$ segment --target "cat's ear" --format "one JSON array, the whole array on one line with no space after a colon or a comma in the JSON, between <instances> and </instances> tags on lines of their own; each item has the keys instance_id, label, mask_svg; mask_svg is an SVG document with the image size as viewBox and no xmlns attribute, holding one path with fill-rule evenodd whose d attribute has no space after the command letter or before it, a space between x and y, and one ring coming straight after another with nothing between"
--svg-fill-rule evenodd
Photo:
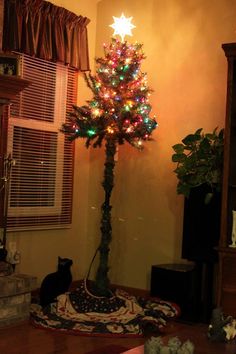
<instances>
[{"instance_id":1,"label":"cat's ear","mask_svg":"<svg viewBox=\"0 0 236 354\"><path fill-rule=\"evenodd\" d=\"M58 261L61 261L61 257L59 255L58 257Z\"/></svg>"}]
</instances>

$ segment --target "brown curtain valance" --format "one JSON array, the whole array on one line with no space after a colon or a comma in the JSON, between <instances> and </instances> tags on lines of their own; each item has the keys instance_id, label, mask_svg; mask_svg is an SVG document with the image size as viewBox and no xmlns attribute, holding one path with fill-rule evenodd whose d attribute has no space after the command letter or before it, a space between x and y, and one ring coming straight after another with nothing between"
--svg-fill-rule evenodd
<instances>
[{"instance_id":1,"label":"brown curtain valance","mask_svg":"<svg viewBox=\"0 0 236 354\"><path fill-rule=\"evenodd\" d=\"M5 0L4 7L3 42L2 47L3 51L16 51L47 60L58 62L62 62L76 68L81 71L89 70L89 57L88 52L87 25L90 21L87 17L78 16L64 8L56 6L47 1L39 0Z\"/></svg>"}]
</instances>

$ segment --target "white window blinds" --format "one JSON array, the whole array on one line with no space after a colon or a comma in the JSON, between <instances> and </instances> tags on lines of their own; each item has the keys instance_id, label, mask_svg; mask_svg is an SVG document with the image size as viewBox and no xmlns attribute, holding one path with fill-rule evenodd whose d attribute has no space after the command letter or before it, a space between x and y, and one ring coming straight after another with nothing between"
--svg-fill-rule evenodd
<instances>
[{"instance_id":1,"label":"white window blinds","mask_svg":"<svg viewBox=\"0 0 236 354\"><path fill-rule=\"evenodd\" d=\"M31 85L20 93L11 105L8 132L8 153L11 153L14 162L11 173L7 225L8 230L13 229L35 229L64 227L71 224L73 175L73 144L67 140L65 135L60 132L61 126L65 122L67 113L72 110L72 104L76 104L77 90L77 74L75 70L62 64L54 63L20 54L21 62L21 76L30 81Z\"/></svg>"}]
</instances>

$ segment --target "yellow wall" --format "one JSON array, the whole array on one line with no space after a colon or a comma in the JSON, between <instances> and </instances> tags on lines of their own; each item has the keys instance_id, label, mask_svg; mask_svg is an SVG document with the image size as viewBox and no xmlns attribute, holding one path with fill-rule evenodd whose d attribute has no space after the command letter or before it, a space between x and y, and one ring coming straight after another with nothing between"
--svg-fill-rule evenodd
<instances>
[{"instance_id":1,"label":"yellow wall","mask_svg":"<svg viewBox=\"0 0 236 354\"><path fill-rule=\"evenodd\" d=\"M145 149L141 152L127 145L119 147L118 160L115 170L115 185L112 198L113 232L113 241L111 247L111 263L110 278L113 283L145 289L149 288L151 264L180 261L183 211L183 197L176 195L176 178L173 172L175 167L171 160L172 150L171 146L178 142L187 134L201 127L206 131L210 131L217 126L224 126L227 65L221 45L223 43L236 41L236 0L162 0L140 0L62 1L52 1L92 20L88 27L89 37L91 67L95 55L102 55L102 44L109 41L113 31L109 26L113 21L112 16L120 17L122 11L128 17L133 15L133 23L137 26L133 31L133 37L127 37L127 40L141 42L147 58L143 63L142 70L147 72L149 85L154 89L151 99L152 111L157 117L159 125L154 134L154 141L146 144ZM70 230L11 233L8 240L15 240L23 258L17 270L38 276L39 282L46 273L54 270L57 256L71 257L74 261L73 272L74 279L84 277L99 240L100 206L103 200L102 183L104 149L87 150L82 142L76 141L76 165L75 174L73 224ZM83 102L90 94L80 79L79 103Z\"/></svg>"},{"instance_id":2,"label":"yellow wall","mask_svg":"<svg viewBox=\"0 0 236 354\"><path fill-rule=\"evenodd\" d=\"M72 258L74 262L73 269L73 279L83 278L87 270L89 244L87 240L88 208L88 193L89 171L89 152L83 145L81 141L76 144L76 157L74 182L73 209L73 226L69 229L62 230L26 231L9 233L7 236L9 242L13 241L17 243L17 248L21 254L21 263L17 266L16 270L23 273L32 274L38 277L38 285L40 285L42 278L49 272L55 271L58 256ZM70 0L56 0L51 2L59 6L65 7L76 14L88 17L91 21L88 26L89 52L92 59L95 54L95 48L97 0L87 0L76 1ZM79 79L79 103L83 102L88 96L88 90L82 78Z\"/></svg>"}]
</instances>

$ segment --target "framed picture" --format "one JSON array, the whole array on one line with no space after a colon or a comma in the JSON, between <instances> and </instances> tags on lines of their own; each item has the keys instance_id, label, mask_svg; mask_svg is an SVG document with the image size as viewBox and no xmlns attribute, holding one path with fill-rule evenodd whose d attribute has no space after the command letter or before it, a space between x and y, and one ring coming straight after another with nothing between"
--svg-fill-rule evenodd
<instances>
[{"instance_id":1,"label":"framed picture","mask_svg":"<svg viewBox=\"0 0 236 354\"><path fill-rule=\"evenodd\" d=\"M17 55L8 54L4 54L0 53L0 75L9 75L14 76L19 75L19 59Z\"/></svg>"}]
</instances>

